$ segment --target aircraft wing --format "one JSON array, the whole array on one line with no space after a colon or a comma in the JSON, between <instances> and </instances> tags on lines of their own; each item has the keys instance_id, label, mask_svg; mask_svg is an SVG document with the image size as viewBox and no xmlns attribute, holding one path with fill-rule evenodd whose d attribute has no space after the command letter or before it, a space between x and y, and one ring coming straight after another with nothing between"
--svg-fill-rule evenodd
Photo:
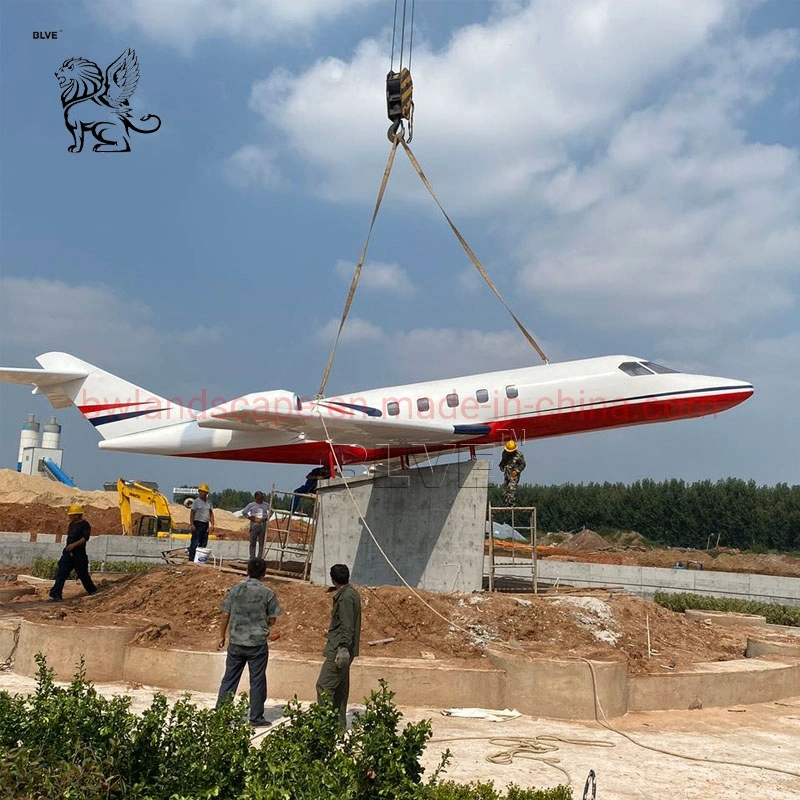
<instances>
[{"instance_id":1,"label":"aircraft wing","mask_svg":"<svg viewBox=\"0 0 800 800\"><path fill-rule=\"evenodd\" d=\"M33 394L46 394L54 408L64 408L73 405L72 398L62 390L63 384L87 378L88 372L66 371L59 371L43 369L8 368L0 367L0 382L21 385L30 385L34 387Z\"/></svg>"},{"instance_id":2,"label":"aircraft wing","mask_svg":"<svg viewBox=\"0 0 800 800\"><path fill-rule=\"evenodd\" d=\"M252 408L232 410L210 409L206 419L197 420L200 427L252 431L268 429L294 433L310 440L325 441L329 439L338 444L358 445L369 447L384 445L456 443L460 440L486 435L492 431L486 424L464 425L454 425L439 421L409 421L383 417L338 413L331 413L329 409L308 411L282 412L273 409L268 411Z\"/></svg>"}]
</instances>

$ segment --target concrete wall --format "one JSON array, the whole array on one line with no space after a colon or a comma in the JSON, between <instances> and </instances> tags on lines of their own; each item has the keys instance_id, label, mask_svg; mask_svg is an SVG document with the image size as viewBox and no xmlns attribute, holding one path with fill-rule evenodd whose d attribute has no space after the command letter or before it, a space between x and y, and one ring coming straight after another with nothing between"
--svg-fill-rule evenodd
<instances>
[{"instance_id":1,"label":"concrete wall","mask_svg":"<svg viewBox=\"0 0 800 800\"><path fill-rule=\"evenodd\" d=\"M380 677L387 680L399 704L435 708L462 707L513 708L530 715L559 719L593 719L597 716L619 717L630 711L678 709L694 707L719 707L772 700L800 695L800 659L782 653L767 660L752 659L699 664L677 673L628 676L625 660L605 662L580 659L528 659L496 647L486 652L492 666L478 670L455 662L363 657L355 660L351 672L351 702L356 704L377 687ZM68 625L6 620L0 627L0 655L7 657L14 648L15 626L19 626L19 641L14 661L14 671L30 676L36 673L35 654L42 651L59 679L70 680L82 655L89 681L128 681L166 689L217 692L224 669L225 653L151 649L131 644L135 629L110 627L78 628ZM315 686L322 658L307 658L289 653L271 652L268 670L268 696L315 700ZM239 690L246 691L250 677L244 674Z\"/></svg>"},{"instance_id":2,"label":"concrete wall","mask_svg":"<svg viewBox=\"0 0 800 800\"><path fill-rule=\"evenodd\" d=\"M789 660L785 663L761 661L749 659L743 660L698 664L687 671L665 675L642 675L630 676L628 684L628 711L639 711L717 707L765 702L781 697L792 697L800 693L800 664Z\"/></svg>"},{"instance_id":3,"label":"concrete wall","mask_svg":"<svg viewBox=\"0 0 800 800\"><path fill-rule=\"evenodd\" d=\"M559 719L592 719L603 715L615 717L624 715L628 711L627 662L623 659L612 661L591 661L587 659L566 659L562 660L520 657L507 650L487 649L487 655L492 664L505 672L507 679L507 692L506 705L528 715Z\"/></svg>"},{"instance_id":4,"label":"concrete wall","mask_svg":"<svg viewBox=\"0 0 800 800\"><path fill-rule=\"evenodd\" d=\"M554 561L545 558L538 561L538 578L549 583L557 581L574 586L614 586L644 597L652 598L656 591L682 592L790 605L800 605L800 578L793 578L741 573L643 567ZM530 577L530 570L520 566L520 575Z\"/></svg>"},{"instance_id":5,"label":"concrete wall","mask_svg":"<svg viewBox=\"0 0 800 800\"><path fill-rule=\"evenodd\" d=\"M398 471L386 477L358 477L347 481L333 480L318 490L319 504L317 530L311 572L312 582L319 584L329 584L329 568L337 562L350 566L353 582L368 585L402 585L370 536L359 516L359 509L387 556L412 587L441 592L480 590L482 585L489 463L478 460Z\"/></svg>"},{"instance_id":6,"label":"concrete wall","mask_svg":"<svg viewBox=\"0 0 800 800\"><path fill-rule=\"evenodd\" d=\"M107 561L162 561L161 551L188 547L187 539L122 536L118 535L93 535L86 547L90 560ZM30 565L37 557L58 559L63 551L64 543L56 543L54 534L39 534L35 542L30 542L30 533L0 533L0 567ZM234 541L216 540L209 543L214 555L227 559L247 559L249 544L245 541Z\"/></svg>"}]
</instances>

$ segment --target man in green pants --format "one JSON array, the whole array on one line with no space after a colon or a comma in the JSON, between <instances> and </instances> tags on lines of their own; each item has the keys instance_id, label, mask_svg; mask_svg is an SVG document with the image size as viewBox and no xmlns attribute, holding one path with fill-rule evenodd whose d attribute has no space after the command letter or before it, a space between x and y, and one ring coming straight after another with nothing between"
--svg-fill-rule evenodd
<instances>
[{"instance_id":1,"label":"man in green pants","mask_svg":"<svg viewBox=\"0 0 800 800\"><path fill-rule=\"evenodd\" d=\"M349 584L350 576L348 566L341 564L336 564L330 568L330 576L334 586L333 606L327 641L324 651L325 661L321 669L316 686L318 703L323 703L326 696L332 700L334 707L338 709L341 727L346 729L346 717L349 692L349 675L351 662L359 653L359 644L361 624L361 605L359 593Z\"/></svg>"}]
</instances>

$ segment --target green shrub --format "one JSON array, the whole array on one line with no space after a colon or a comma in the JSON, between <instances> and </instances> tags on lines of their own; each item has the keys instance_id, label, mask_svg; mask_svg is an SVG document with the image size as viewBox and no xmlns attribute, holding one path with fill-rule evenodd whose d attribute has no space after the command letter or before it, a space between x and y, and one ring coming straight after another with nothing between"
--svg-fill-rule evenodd
<instances>
[{"instance_id":1,"label":"green shrub","mask_svg":"<svg viewBox=\"0 0 800 800\"><path fill-rule=\"evenodd\" d=\"M95 573L109 572L120 573L145 573L159 564L148 562L139 562L117 561L104 562L96 560L90 560L90 572ZM34 560L29 571L32 576L51 580L56 578L59 559L39 557ZM70 576L72 578L76 577L74 569Z\"/></svg>"},{"instance_id":2,"label":"green shrub","mask_svg":"<svg viewBox=\"0 0 800 800\"><path fill-rule=\"evenodd\" d=\"M572 800L572 792L564 786L546 790L523 790L511 784L506 793L498 793L491 783L462 785L438 780L450 754L444 752L437 770L423 783L420 758L432 734L428 719L399 728L401 715L385 682L366 699L364 712L355 716L350 732L339 729L337 711L328 703L303 710L297 701L290 702L285 711L289 722L263 736L257 746L252 746L246 699L227 700L219 710L198 709L186 695L171 707L160 693L140 716L131 712L129 697L103 698L86 679L82 664L70 685L57 687L41 653L36 658L39 667L35 694L27 698L0 692L0 797L28 800L63 798L70 800L345 800Z\"/></svg>"},{"instance_id":3,"label":"green shrub","mask_svg":"<svg viewBox=\"0 0 800 800\"><path fill-rule=\"evenodd\" d=\"M800 626L800 607L729 598L722 598L686 593L677 593L655 592L654 601L660 605L673 611L681 613L688 609L708 610L760 615L766 618L767 623L788 626Z\"/></svg>"}]
</instances>

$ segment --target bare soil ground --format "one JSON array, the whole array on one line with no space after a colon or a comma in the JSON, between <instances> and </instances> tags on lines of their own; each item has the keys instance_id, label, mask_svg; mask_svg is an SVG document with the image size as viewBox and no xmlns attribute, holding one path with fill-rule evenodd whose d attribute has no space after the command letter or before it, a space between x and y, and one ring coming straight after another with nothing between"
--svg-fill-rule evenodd
<instances>
[{"instance_id":1,"label":"bare soil ground","mask_svg":"<svg viewBox=\"0 0 800 800\"><path fill-rule=\"evenodd\" d=\"M532 657L585 657L605 660L626 659L631 674L667 672L698 662L743 658L749 628L725 628L685 618L649 602L624 594L594 591L554 596L419 593L419 597L400 587L359 587L363 603L362 657L382 656L466 660L473 666L489 665L483 654L486 646L511 648L516 654ZM216 647L220 603L228 588L242 577L210 566L187 565L183 567L161 567L143 575L96 578L101 591L87 598L77 582L70 582L65 591L66 602L57 605L46 602L49 582L37 583L36 596L24 595L5 605L4 611L59 625L102 625L138 627L137 642L149 647L212 650ZM273 650L319 656L324 645L332 597L325 589L289 579L267 578L267 582L277 593L283 611L273 631ZM392 642L370 646L368 642L389 638ZM648 628L651 648L648 656Z\"/></svg>"},{"instance_id":2,"label":"bare soil ground","mask_svg":"<svg viewBox=\"0 0 800 800\"><path fill-rule=\"evenodd\" d=\"M362 657L382 656L465 660L474 666L489 665L484 653L487 646L505 648L530 657L579 657L626 660L630 673L670 672L700 662L742 658L751 629L718 627L702 621L692 621L645 600L615 592L585 590L542 595L415 593L400 587L360 587L363 604ZM36 595L23 595L0 606L0 614L21 614L60 625L108 625L136 627L139 643L156 648L216 649L219 607L226 590L243 576L204 565L164 566L139 576L94 576L102 591L86 598L79 583L70 581L65 589L65 604L46 603L49 582L35 582ZM120 533L116 494L72 490L49 481L0 470L0 531L65 532L67 504L81 501L95 533ZM539 553L551 559L666 567L681 562L691 568L800 577L800 559L778 555L749 555L731 551L711 553L693 550L650 550L638 545L635 533L630 547L620 548L586 529L574 535L558 535L557 544ZM331 596L324 588L274 576L266 581L276 590L283 612L274 630L273 650L312 655L321 654L330 614ZM246 538L247 522L221 511L218 516L219 534L225 538ZM0 588L11 586L19 570L0 570ZM308 531L298 520L289 535L292 541L305 540ZM173 516L179 525L188 520L188 510L173 505ZM530 557L531 546L514 546L514 556ZM269 539L286 536L271 523ZM369 641L393 640L371 646Z\"/></svg>"}]
</instances>

